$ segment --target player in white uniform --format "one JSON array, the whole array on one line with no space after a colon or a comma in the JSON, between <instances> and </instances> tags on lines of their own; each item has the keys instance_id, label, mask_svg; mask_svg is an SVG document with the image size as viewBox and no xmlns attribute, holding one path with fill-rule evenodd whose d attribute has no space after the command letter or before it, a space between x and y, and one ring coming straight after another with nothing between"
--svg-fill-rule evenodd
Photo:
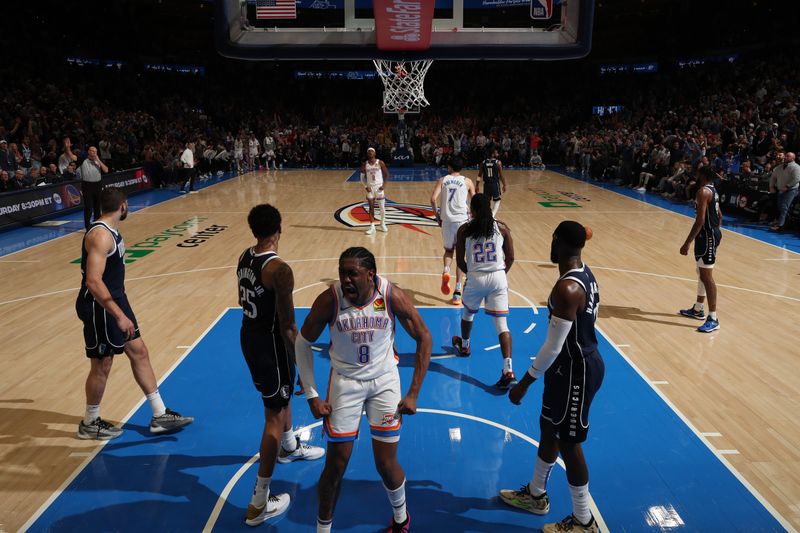
<instances>
[{"instance_id":1,"label":"player in white uniform","mask_svg":"<svg viewBox=\"0 0 800 533\"><path fill-rule=\"evenodd\" d=\"M275 149L275 143L274 139L268 131L263 141L264 154L265 164L266 169L270 169L270 161L272 164L272 170L277 170L276 158Z\"/></svg>"},{"instance_id":2,"label":"player in white uniform","mask_svg":"<svg viewBox=\"0 0 800 533\"><path fill-rule=\"evenodd\" d=\"M436 213L437 221L442 228L444 253L443 258L443 270L441 288L442 293L446 295L450 293L450 268L456 243L456 238L459 227L469 220L468 204L471 198L475 193L475 187L471 179L461 175L460 171L463 167L463 160L459 157L452 157L448 165L448 175L440 178L437 182L431 197L432 210ZM456 285L452 302L455 306L461 304L462 281L457 264L456 269ZM441 209L436 205L443 194Z\"/></svg>"},{"instance_id":3,"label":"player in white uniform","mask_svg":"<svg viewBox=\"0 0 800 533\"><path fill-rule=\"evenodd\" d=\"M238 173L241 173L244 156L244 144L241 135L234 140L234 154Z\"/></svg>"},{"instance_id":4,"label":"player in white uniform","mask_svg":"<svg viewBox=\"0 0 800 533\"><path fill-rule=\"evenodd\" d=\"M256 168L258 159L260 144L255 135L251 134L250 138L248 141L248 152L247 156L248 166L249 170L255 170Z\"/></svg>"},{"instance_id":5,"label":"player in white uniform","mask_svg":"<svg viewBox=\"0 0 800 533\"><path fill-rule=\"evenodd\" d=\"M315 418L324 417L324 432L328 438L327 460L318 485L319 505L317 523L317 533L330 533L333 514L342 480L359 430L362 411L366 409L371 434L375 462L394 512L393 521L386 532L407 532L411 522L405 506L405 475L396 458L402 415L415 413L417 398L430 361L431 336L421 317L404 292L376 274L375 256L362 246L344 250L339 261L339 281L317 297L302 327L295 344L296 357L311 412ZM416 358L412 382L405 397L401 397L401 388L394 346L394 322L399 323L416 342ZM314 377L311 343L317 340L325 327L329 327L331 339L330 352L331 369L326 402L319 398Z\"/></svg>"},{"instance_id":6,"label":"player in white uniform","mask_svg":"<svg viewBox=\"0 0 800 533\"><path fill-rule=\"evenodd\" d=\"M503 367L500 378L495 386L502 389L508 389L517 383L512 366L512 337L507 325L508 305L508 287L507 274L514 262L514 250L510 230L505 224L493 218L488 196L479 193L472 197L470 205L473 218L459 228L457 236L456 253L456 261L461 270L467 273L467 281L464 288L461 327L461 337L453 336L453 344L459 356L469 356L471 352L470 343L470 335L475 315L479 310L481 303L485 301L485 313L493 317L499 338L503 360Z\"/></svg>"},{"instance_id":7,"label":"player in white uniform","mask_svg":"<svg viewBox=\"0 0 800 533\"><path fill-rule=\"evenodd\" d=\"M385 199L384 184L389 181L389 172L384 162L376 158L376 150L370 147L367 150L368 159L362 164L360 178L362 184L366 190L366 197L369 205L370 227L366 232L367 236L375 234L375 200L379 202L381 222L379 227L380 231L387 232L388 230L385 217Z\"/></svg>"}]
</instances>

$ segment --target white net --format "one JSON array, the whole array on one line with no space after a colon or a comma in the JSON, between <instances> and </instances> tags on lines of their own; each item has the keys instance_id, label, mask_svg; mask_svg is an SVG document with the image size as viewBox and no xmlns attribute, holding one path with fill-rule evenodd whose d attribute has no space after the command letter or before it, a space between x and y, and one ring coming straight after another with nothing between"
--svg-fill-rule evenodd
<instances>
[{"instance_id":1,"label":"white net","mask_svg":"<svg viewBox=\"0 0 800 533\"><path fill-rule=\"evenodd\" d=\"M377 59L372 61L384 85L383 100L383 110L387 113L398 113L403 114L409 110L418 109L429 105L424 93L424 82L425 76L433 61L427 60L401 62Z\"/></svg>"}]
</instances>

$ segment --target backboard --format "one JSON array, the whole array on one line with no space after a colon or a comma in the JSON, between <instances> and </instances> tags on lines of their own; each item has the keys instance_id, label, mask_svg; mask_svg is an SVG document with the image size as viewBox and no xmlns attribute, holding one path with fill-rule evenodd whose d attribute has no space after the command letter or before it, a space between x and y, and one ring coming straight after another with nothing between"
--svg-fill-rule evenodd
<instances>
[{"instance_id":1,"label":"backboard","mask_svg":"<svg viewBox=\"0 0 800 533\"><path fill-rule=\"evenodd\" d=\"M406 60L433 59L552 60L584 57L590 50L595 0L217 0L215 21L218 52L227 57L256 60L275 59L357 59L383 59ZM396 13L415 3L416 8L433 12L429 31L421 31L429 40L420 46L399 50L380 44L382 17L378 17L379 27L376 32L376 9Z\"/></svg>"}]
</instances>

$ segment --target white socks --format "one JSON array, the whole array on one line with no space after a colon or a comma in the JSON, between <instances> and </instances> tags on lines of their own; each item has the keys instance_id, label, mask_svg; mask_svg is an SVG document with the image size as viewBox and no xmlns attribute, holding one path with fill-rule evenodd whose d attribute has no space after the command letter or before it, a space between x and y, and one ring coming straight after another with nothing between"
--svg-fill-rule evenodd
<instances>
[{"instance_id":1,"label":"white socks","mask_svg":"<svg viewBox=\"0 0 800 533\"><path fill-rule=\"evenodd\" d=\"M468 338L462 338L462 345L463 349L469 349L470 347L470 339Z\"/></svg>"},{"instance_id":2,"label":"white socks","mask_svg":"<svg viewBox=\"0 0 800 533\"><path fill-rule=\"evenodd\" d=\"M461 292L462 290L462 284L459 282L456 283L455 292Z\"/></svg>"},{"instance_id":3,"label":"white socks","mask_svg":"<svg viewBox=\"0 0 800 533\"><path fill-rule=\"evenodd\" d=\"M148 401L152 410L154 417L158 417L166 413L166 408L158 390L157 390L152 393L145 395Z\"/></svg>"},{"instance_id":4,"label":"white socks","mask_svg":"<svg viewBox=\"0 0 800 533\"><path fill-rule=\"evenodd\" d=\"M507 373L513 372L512 365L512 359L513 358L509 357L503 359L503 370L506 374Z\"/></svg>"},{"instance_id":5,"label":"white socks","mask_svg":"<svg viewBox=\"0 0 800 533\"><path fill-rule=\"evenodd\" d=\"M269 488L271 477L265 477L257 476L257 480L253 494L251 498L250 504L259 508L263 507L267 502L270 493Z\"/></svg>"},{"instance_id":6,"label":"white socks","mask_svg":"<svg viewBox=\"0 0 800 533\"><path fill-rule=\"evenodd\" d=\"M380 214L381 224L384 225L386 224L385 209L385 199L380 199L379 202Z\"/></svg>"},{"instance_id":7,"label":"white socks","mask_svg":"<svg viewBox=\"0 0 800 533\"><path fill-rule=\"evenodd\" d=\"M694 310L697 311L703 311L704 307L704 306L702 303L696 302L693 307Z\"/></svg>"},{"instance_id":8,"label":"white socks","mask_svg":"<svg viewBox=\"0 0 800 533\"><path fill-rule=\"evenodd\" d=\"M394 521L399 524L405 523L407 516L405 490L405 486L406 480L404 479L401 485L397 489L391 490L384 485L389 501L392 506L394 515Z\"/></svg>"},{"instance_id":9,"label":"white socks","mask_svg":"<svg viewBox=\"0 0 800 533\"><path fill-rule=\"evenodd\" d=\"M569 485L569 489L572 497L573 507L573 514L578 521L582 524L588 524L592 517L589 505L590 496L589 498L588 482L586 485L578 486Z\"/></svg>"},{"instance_id":10,"label":"white socks","mask_svg":"<svg viewBox=\"0 0 800 533\"><path fill-rule=\"evenodd\" d=\"M290 453L296 450L298 445L297 443L297 439L293 431L291 429L284 432L282 438L281 442L281 446L285 451Z\"/></svg>"},{"instance_id":11,"label":"white socks","mask_svg":"<svg viewBox=\"0 0 800 533\"><path fill-rule=\"evenodd\" d=\"M321 520L318 516L317 520L317 524L316 533L331 533L332 520Z\"/></svg>"},{"instance_id":12,"label":"white socks","mask_svg":"<svg viewBox=\"0 0 800 533\"><path fill-rule=\"evenodd\" d=\"M90 405L86 405L85 415L83 421L85 425L89 425L96 419L100 416L100 405Z\"/></svg>"},{"instance_id":13,"label":"white socks","mask_svg":"<svg viewBox=\"0 0 800 533\"><path fill-rule=\"evenodd\" d=\"M448 266L444 266L443 271L443 273L449 273L450 271L450 267Z\"/></svg>"},{"instance_id":14,"label":"white socks","mask_svg":"<svg viewBox=\"0 0 800 533\"><path fill-rule=\"evenodd\" d=\"M709 316L711 319L716 321L717 319L717 313L715 312L711 312L710 311Z\"/></svg>"},{"instance_id":15,"label":"white socks","mask_svg":"<svg viewBox=\"0 0 800 533\"><path fill-rule=\"evenodd\" d=\"M535 468L529 486L529 490L533 496L540 496L546 492L546 487L553 467L555 463L548 463L537 456Z\"/></svg>"},{"instance_id":16,"label":"white socks","mask_svg":"<svg viewBox=\"0 0 800 533\"><path fill-rule=\"evenodd\" d=\"M493 218L494 217L496 216L498 211L499 211L501 201L499 200L493 202L492 211Z\"/></svg>"}]
</instances>

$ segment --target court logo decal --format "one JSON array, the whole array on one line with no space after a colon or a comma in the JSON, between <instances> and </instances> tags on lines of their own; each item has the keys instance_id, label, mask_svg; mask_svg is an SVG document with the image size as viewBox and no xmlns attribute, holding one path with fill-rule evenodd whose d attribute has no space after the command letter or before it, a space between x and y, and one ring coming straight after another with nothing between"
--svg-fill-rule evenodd
<instances>
[{"instance_id":1,"label":"court logo decal","mask_svg":"<svg viewBox=\"0 0 800 533\"><path fill-rule=\"evenodd\" d=\"M528 189L545 201L539 201L538 204L546 208L579 208L583 207L576 202L567 200L562 196L563 192L559 191L555 193L543 189L539 189L531 187ZM576 196L570 195L568 196L577 200Z\"/></svg>"},{"instance_id":2,"label":"court logo decal","mask_svg":"<svg viewBox=\"0 0 800 533\"><path fill-rule=\"evenodd\" d=\"M432 208L428 205L400 203L393 202L386 199L386 224L397 225L429 235L431 234L419 227L438 227ZM365 227L369 225L369 206L365 201L345 206L337 210L334 215L335 219L344 225L350 227ZM379 216L379 209L376 205L376 216Z\"/></svg>"},{"instance_id":3,"label":"court logo decal","mask_svg":"<svg viewBox=\"0 0 800 533\"><path fill-rule=\"evenodd\" d=\"M132 245L125 250L125 263L130 264L152 253L162 247L162 243L176 237L188 236L193 237L177 244L177 246L185 248L197 246L227 228L226 226L213 225L202 230L198 227L199 223L205 221L207 217L195 216L160 232ZM78 258L70 262L74 264L80 264L82 259Z\"/></svg>"}]
</instances>

